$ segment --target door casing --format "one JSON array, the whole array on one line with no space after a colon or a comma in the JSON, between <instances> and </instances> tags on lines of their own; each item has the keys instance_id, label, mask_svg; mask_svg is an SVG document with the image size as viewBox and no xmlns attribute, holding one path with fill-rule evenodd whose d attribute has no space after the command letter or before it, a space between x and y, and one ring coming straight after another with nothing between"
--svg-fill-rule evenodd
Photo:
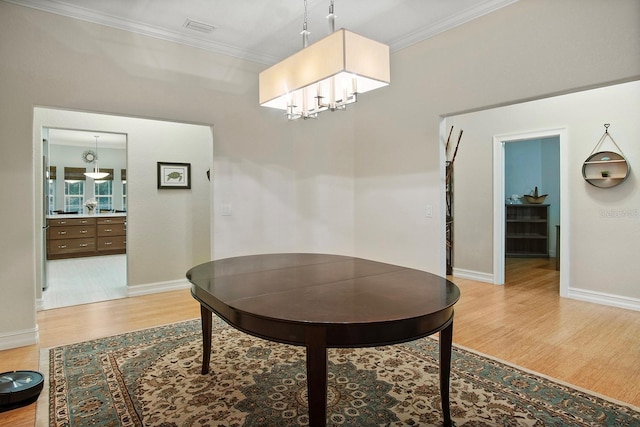
<instances>
[{"instance_id":1,"label":"door casing","mask_svg":"<svg viewBox=\"0 0 640 427\"><path fill-rule=\"evenodd\" d=\"M497 135L493 137L493 157L494 171L493 192L494 196L493 203L494 218L493 231L494 240L493 245L494 250L493 257L494 285L504 285L505 279L505 187L504 183L505 177L505 143L516 141L554 137L559 137L560 161L560 244L560 296L564 297L568 296L570 272L570 248L568 243L570 236L569 213L568 168L568 149L569 145L567 127Z\"/></svg>"}]
</instances>

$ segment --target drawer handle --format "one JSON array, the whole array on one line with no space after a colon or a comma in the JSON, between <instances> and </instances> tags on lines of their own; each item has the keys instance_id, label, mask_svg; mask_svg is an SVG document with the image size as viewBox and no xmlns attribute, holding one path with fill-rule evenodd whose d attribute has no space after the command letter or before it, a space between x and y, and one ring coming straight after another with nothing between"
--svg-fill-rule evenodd
<instances>
[{"instance_id":1,"label":"drawer handle","mask_svg":"<svg viewBox=\"0 0 640 427\"><path fill-rule=\"evenodd\" d=\"M112 242L105 242L104 245L106 246L111 245L114 243Z\"/></svg>"},{"instance_id":2,"label":"drawer handle","mask_svg":"<svg viewBox=\"0 0 640 427\"><path fill-rule=\"evenodd\" d=\"M63 225L67 223L66 221L59 221L58 224Z\"/></svg>"},{"instance_id":3,"label":"drawer handle","mask_svg":"<svg viewBox=\"0 0 640 427\"><path fill-rule=\"evenodd\" d=\"M85 234L89 231L87 230L80 230L81 235L82 234Z\"/></svg>"},{"instance_id":4,"label":"drawer handle","mask_svg":"<svg viewBox=\"0 0 640 427\"><path fill-rule=\"evenodd\" d=\"M66 235L66 231L58 231L58 234L61 235Z\"/></svg>"},{"instance_id":5,"label":"drawer handle","mask_svg":"<svg viewBox=\"0 0 640 427\"><path fill-rule=\"evenodd\" d=\"M113 220L105 219L104 222L107 223L111 223L112 221Z\"/></svg>"},{"instance_id":6,"label":"drawer handle","mask_svg":"<svg viewBox=\"0 0 640 427\"><path fill-rule=\"evenodd\" d=\"M104 229L104 232L110 232L113 230L111 229Z\"/></svg>"},{"instance_id":7,"label":"drawer handle","mask_svg":"<svg viewBox=\"0 0 640 427\"><path fill-rule=\"evenodd\" d=\"M81 247L86 247L89 245L86 243L78 245Z\"/></svg>"},{"instance_id":8,"label":"drawer handle","mask_svg":"<svg viewBox=\"0 0 640 427\"><path fill-rule=\"evenodd\" d=\"M68 247L65 245L58 245L59 250L60 249L64 249Z\"/></svg>"},{"instance_id":9,"label":"drawer handle","mask_svg":"<svg viewBox=\"0 0 640 427\"><path fill-rule=\"evenodd\" d=\"M81 220L82 225L83 224L85 224L89 221L85 220Z\"/></svg>"}]
</instances>

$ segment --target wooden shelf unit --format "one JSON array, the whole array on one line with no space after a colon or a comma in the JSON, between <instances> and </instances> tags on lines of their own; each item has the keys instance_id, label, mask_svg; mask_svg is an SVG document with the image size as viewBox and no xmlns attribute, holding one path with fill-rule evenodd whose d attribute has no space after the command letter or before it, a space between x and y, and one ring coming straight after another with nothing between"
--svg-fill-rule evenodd
<instances>
[{"instance_id":1,"label":"wooden shelf unit","mask_svg":"<svg viewBox=\"0 0 640 427\"><path fill-rule=\"evenodd\" d=\"M582 171L583 177L588 183L596 187L605 188L613 187L623 182L628 176L630 171L629 166L626 160L621 154L609 151L604 151L593 154L584 162ZM608 171L608 176L602 176L602 171Z\"/></svg>"},{"instance_id":2,"label":"wooden shelf unit","mask_svg":"<svg viewBox=\"0 0 640 427\"><path fill-rule=\"evenodd\" d=\"M505 251L507 257L528 257L549 258L549 204L506 204L506 210L505 239Z\"/></svg>"}]
</instances>

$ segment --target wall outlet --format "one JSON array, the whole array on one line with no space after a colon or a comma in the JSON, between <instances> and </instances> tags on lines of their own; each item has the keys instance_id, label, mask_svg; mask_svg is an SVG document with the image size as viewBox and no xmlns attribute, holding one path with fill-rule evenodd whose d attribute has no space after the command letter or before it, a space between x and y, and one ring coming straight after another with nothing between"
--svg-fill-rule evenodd
<instances>
[{"instance_id":1,"label":"wall outlet","mask_svg":"<svg viewBox=\"0 0 640 427\"><path fill-rule=\"evenodd\" d=\"M232 214L232 207L231 203L223 203L222 206L222 216L231 216Z\"/></svg>"},{"instance_id":2,"label":"wall outlet","mask_svg":"<svg viewBox=\"0 0 640 427\"><path fill-rule=\"evenodd\" d=\"M429 205L426 206L426 217L430 217L429 218L433 217L433 206L429 204Z\"/></svg>"}]
</instances>

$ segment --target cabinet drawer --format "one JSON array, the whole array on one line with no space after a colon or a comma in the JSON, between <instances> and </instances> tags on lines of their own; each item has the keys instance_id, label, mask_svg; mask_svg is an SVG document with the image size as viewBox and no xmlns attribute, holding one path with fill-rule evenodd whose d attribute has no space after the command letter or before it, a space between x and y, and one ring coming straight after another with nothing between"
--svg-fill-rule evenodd
<instances>
[{"instance_id":1,"label":"cabinet drawer","mask_svg":"<svg viewBox=\"0 0 640 427\"><path fill-rule=\"evenodd\" d=\"M97 248L98 251L103 251L120 250L124 251L126 248L126 236L114 236L112 237L100 237L96 240L98 241Z\"/></svg>"},{"instance_id":2,"label":"cabinet drawer","mask_svg":"<svg viewBox=\"0 0 640 427\"><path fill-rule=\"evenodd\" d=\"M126 217L122 216L123 217L107 217L97 218L97 224L99 225L106 224L104 225L115 224L125 224L126 221Z\"/></svg>"},{"instance_id":3,"label":"cabinet drawer","mask_svg":"<svg viewBox=\"0 0 640 427\"><path fill-rule=\"evenodd\" d=\"M48 224L50 227L67 226L74 226L91 225L91 226L95 225L95 218L62 218L58 219L48 219Z\"/></svg>"},{"instance_id":4,"label":"cabinet drawer","mask_svg":"<svg viewBox=\"0 0 640 427\"><path fill-rule=\"evenodd\" d=\"M101 224L97 225L97 236L118 236L126 234L126 228L125 224L121 223L119 224Z\"/></svg>"},{"instance_id":5,"label":"cabinet drawer","mask_svg":"<svg viewBox=\"0 0 640 427\"><path fill-rule=\"evenodd\" d=\"M95 252L95 238L77 238L75 239L62 239L48 242L48 252L50 255L65 254L84 252Z\"/></svg>"},{"instance_id":6,"label":"cabinet drawer","mask_svg":"<svg viewBox=\"0 0 640 427\"><path fill-rule=\"evenodd\" d=\"M50 227L47 231L49 240L65 239L82 238L95 237L96 230L95 225L90 225L88 226L62 226Z\"/></svg>"}]
</instances>

